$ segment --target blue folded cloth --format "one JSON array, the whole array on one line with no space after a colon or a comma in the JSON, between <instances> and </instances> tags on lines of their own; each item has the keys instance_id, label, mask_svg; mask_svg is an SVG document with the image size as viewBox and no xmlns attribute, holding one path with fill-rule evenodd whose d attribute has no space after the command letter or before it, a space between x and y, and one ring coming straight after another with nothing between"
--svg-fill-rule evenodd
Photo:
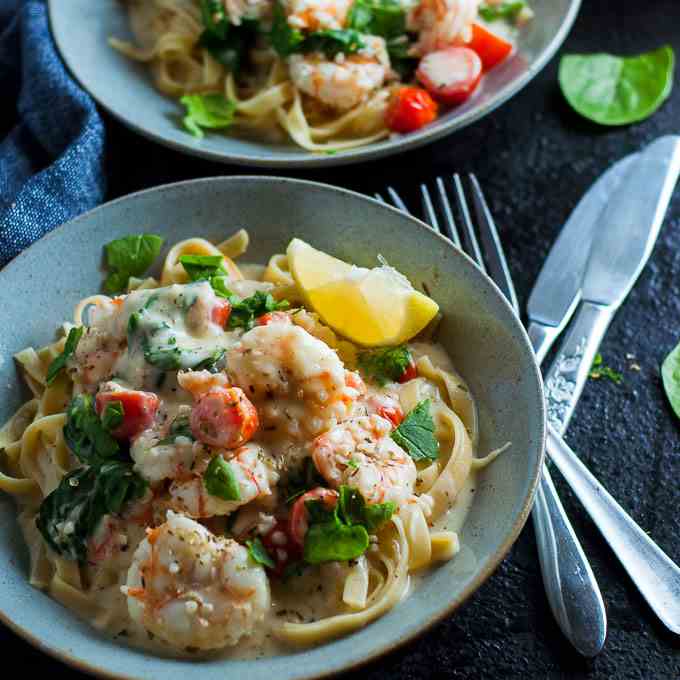
<instances>
[{"instance_id":1,"label":"blue folded cloth","mask_svg":"<svg viewBox=\"0 0 680 680\"><path fill-rule=\"evenodd\" d=\"M92 99L76 84L61 61L49 30L47 6L43 0L0 0L0 86L5 107L17 106L17 122L0 144L0 268L29 245L60 224L95 206L103 200L106 187L104 167L104 126Z\"/></svg>"}]
</instances>

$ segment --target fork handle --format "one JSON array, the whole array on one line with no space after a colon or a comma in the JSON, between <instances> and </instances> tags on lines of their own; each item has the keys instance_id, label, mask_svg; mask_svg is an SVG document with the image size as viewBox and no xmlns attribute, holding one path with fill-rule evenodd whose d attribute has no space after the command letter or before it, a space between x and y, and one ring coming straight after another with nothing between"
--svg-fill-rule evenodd
<instances>
[{"instance_id":1,"label":"fork handle","mask_svg":"<svg viewBox=\"0 0 680 680\"><path fill-rule=\"evenodd\" d=\"M665 625L676 634L680 634L680 569L632 519L598 481L557 433L551 428L548 434L546 450L552 460L571 487L649 605Z\"/></svg>"}]
</instances>

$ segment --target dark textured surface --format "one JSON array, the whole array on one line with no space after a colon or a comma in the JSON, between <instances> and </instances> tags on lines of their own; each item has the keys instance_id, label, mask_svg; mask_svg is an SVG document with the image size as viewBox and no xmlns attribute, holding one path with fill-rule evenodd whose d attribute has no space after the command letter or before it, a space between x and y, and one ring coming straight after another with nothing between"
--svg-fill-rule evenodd
<instances>
[{"instance_id":1,"label":"dark textured surface","mask_svg":"<svg viewBox=\"0 0 680 680\"><path fill-rule=\"evenodd\" d=\"M437 144L403 156L365 166L294 174L367 192L379 191L388 181L401 188L446 172L475 172L487 194L500 229L520 298L523 303L554 237L582 193L611 162L660 135L680 132L680 69L676 70L675 91L661 110L644 123L622 129L600 129L570 112L557 88L557 58L527 88L489 118ZM551 616L543 591L531 525L527 527L502 566L455 616L437 626L422 638L365 669L361 676L373 679L466 678L565 678L659 680L680 678L680 641L658 622L579 505L558 477L556 483L601 586L609 618L609 633L604 652L594 660L582 660L563 639ZM680 428L663 396L658 365L680 338L680 193L678 189L651 261L613 323L602 348L605 361L625 374L621 386L602 380L589 382L566 437L593 471L635 519L675 561L680 561ZM595 51L634 54L669 42L680 54L680 2L676 0L587 0L562 52ZM142 140L109 120L110 198L162 183L217 174L247 174L244 168L230 168L180 156ZM43 656L2 627L0 637L5 660L54 677L72 676L76 673Z\"/></svg>"}]
</instances>

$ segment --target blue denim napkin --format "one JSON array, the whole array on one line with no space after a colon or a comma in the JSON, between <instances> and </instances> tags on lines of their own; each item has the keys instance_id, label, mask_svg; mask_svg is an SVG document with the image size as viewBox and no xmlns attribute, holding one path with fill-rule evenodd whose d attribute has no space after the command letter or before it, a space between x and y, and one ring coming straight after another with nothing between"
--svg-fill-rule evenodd
<instances>
[{"instance_id":1,"label":"blue denim napkin","mask_svg":"<svg viewBox=\"0 0 680 680\"><path fill-rule=\"evenodd\" d=\"M0 144L0 267L53 228L100 203L104 196L106 183L104 169L104 127L93 101L75 82L66 70L57 52L49 29L46 3L42 0L0 0L0 88L4 107L17 106L17 122Z\"/></svg>"}]
</instances>

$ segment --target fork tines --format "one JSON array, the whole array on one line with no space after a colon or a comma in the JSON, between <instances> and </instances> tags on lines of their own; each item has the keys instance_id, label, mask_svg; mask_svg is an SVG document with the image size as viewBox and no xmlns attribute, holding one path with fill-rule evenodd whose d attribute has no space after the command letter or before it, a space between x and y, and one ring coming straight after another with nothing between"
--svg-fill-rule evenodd
<instances>
[{"instance_id":1,"label":"fork tines","mask_svg":"<svg viewBox=\"0 0 680 680\"><path fill-rule=\"evenodd\" d=\"M469 192L473 208L471 213L463 182L459 175L455 174L450 178L436 177L432 192L426 184L421 184L420 189L423 218L431 227L453 242L457 247L467 253L485 273L490 276L506 296L517 312L519 312L517 299L507 263L495 224L480 186L473 173L468 176ZM378 200L390 203L408 214L408 209L399 195L392 187L387 187L387 202L377 193ZM464 237L461 241L449 194L453 194Z\"/></svg>"}]
</instances>

